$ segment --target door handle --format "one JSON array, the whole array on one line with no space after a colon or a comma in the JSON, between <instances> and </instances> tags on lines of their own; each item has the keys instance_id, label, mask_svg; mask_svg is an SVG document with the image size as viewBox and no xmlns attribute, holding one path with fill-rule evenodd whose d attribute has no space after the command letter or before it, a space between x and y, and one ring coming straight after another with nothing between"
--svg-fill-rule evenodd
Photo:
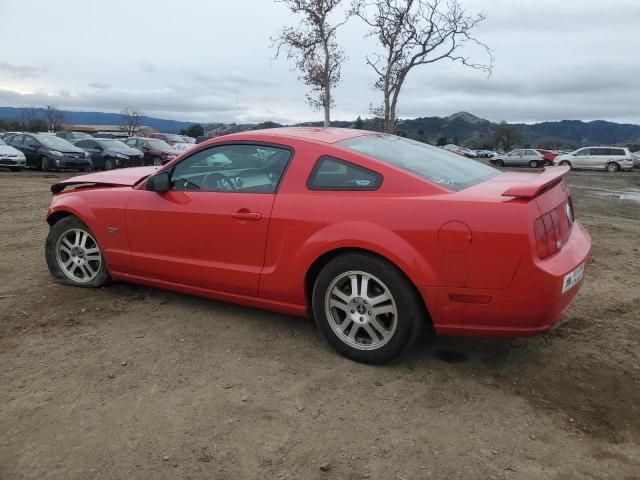
<instances>
[{"instance_id":1,"label":"door handle","mask_svg":"<svg viewBox=\"0 0 640 480\"><path fill-rule=\"evenodd\" d=\"M246 209L243 209L239 211L231 214L232 217L237 219L244 220L251 220L256 221L261 219L263 214L255 212L251 212Z\"/></svg>"}]
</instances>

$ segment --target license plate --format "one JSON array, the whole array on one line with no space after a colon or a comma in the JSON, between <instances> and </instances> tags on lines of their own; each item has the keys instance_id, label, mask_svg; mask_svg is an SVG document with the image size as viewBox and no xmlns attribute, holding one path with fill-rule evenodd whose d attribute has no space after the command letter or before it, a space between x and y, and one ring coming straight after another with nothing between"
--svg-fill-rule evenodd
<instances>
[{"instance_id":1,"label":"license plate","mask_svg":"<svg viewBox=\"0 0 640 480\"><path fill-rule=\"evenodd\" d=\"M562 289L562 293L566 292L572 288L578 283L579 283L583 276L585 266L582 264L576 268L576 269L569 273L564 276L563 286Z\"/></svg>"}]
</instances>

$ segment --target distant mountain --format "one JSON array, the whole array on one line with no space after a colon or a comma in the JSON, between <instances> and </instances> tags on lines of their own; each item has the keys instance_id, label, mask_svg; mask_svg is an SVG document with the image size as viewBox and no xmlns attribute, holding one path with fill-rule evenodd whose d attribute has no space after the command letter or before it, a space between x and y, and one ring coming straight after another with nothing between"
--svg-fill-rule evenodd
<instances>
[{"instance_id":1,"label":"distant mountain","mask_svg":"<svg viewBox=\"0 0 640 480\"><path fill-rule=\"evenodd\" d=\"M640 124L623 124L601 120L585 122L576 119L532 124L514 124L520 131L526 145L556 147L576 147L584 145L627 145L632 144L640 146ZM497 124L465 112L459 112L447 117L423 117L399 120L397 124L398 133L435 144L439 141L474 148L492 148ZM114 113L65 111L66 123L73 124L100 125L118 125L122 123L121 114ZM205 130L218 135L260 128L278 127L282 125L272 122L265 122L258 124L235 124L213 123L205 125ZM184 122L143 116L141 124L163 132L177 132L194 124L194 122ZM10 107L0 107L0 119L16 119L21 109ZM380 119L363 119L363 128L369 130L381 130ZM354 123L350 121L333 121L331 126L347 128L352 128ZM321 126L323 122L303 122L295 126Z\"/></svg>"},{"instance_id":2,"label":"distant mountain","mask_svg":"<svg viewBox=\"0 0 640 480\"><path fill-rule=\"evenodd\" d=\"M123 123L121 115L117 113L91 112L86 112L64 111L65 119L65 123L75 125L119 125ZM141 124L163 132L175 133L194 124L194 122L186 122L154 118L154 117L143 116L141 119ZM12 120L18 118L21 108L7 107L0 107L0 118ZM44 116L45 109L36 109L40 111L40 115Z\"/></svg>"}]
</instances>

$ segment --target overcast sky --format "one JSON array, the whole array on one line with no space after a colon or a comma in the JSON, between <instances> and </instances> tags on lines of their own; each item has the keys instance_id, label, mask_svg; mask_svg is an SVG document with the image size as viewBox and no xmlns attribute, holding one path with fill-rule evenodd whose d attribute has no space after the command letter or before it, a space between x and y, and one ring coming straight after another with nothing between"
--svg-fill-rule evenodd
<instances>
[{"instance_id":1,"label":"overcast sky","mask_svg":"<svg viewBox=\"0 0 640 480\"><path fill-rule=\"evenodd\" d=\"M283 25L297 24L284 7L270 0L183 0L179 2L160 0L112 0L105 2L81 0L0 0L0 106L40 106L51 104L70 110L117 112L128 106L155 117L198 122L236 121L236 94L242 123L272 120L283 122L321 120L321 113L312 111L305 103L306 86L300 84L285 58L274 60L269 38ZM447 61L411 71L399 103L399 117L444 116L463 110L488 119L529 122L564 119L599 119L640 123L640 0L462 0L470 12L483 11L489 16L476 35L495 50L495 65L492 77ZM331 118L348 120L367 115L370 104L382 101L374 87L375 75L365 63L365 54L376 50L375 40L362 38L367 30L358 19L353 19L338 33L349 59L343 70L343 82L335 91L336 106Z\"/></svg>"}]
</instances>

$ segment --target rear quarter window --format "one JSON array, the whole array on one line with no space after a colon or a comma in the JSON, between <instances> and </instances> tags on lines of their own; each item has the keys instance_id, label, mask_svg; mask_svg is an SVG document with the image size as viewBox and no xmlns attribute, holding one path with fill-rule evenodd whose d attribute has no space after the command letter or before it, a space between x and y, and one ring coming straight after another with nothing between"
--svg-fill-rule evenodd
<instances>
[{"instance_id":1,"label":"rear quarter window","mask_svg":"<svg viewBox=\"0 0 640 480\"><path fill-rule=\"evenodd\" d=\"M378 173L363 167L329 156L323 156L318 159L308 179L307 184L308 189L313 190L348 191L366 191L377 190L382 183L383 177Z\"/></svg>"}]
</instances>

